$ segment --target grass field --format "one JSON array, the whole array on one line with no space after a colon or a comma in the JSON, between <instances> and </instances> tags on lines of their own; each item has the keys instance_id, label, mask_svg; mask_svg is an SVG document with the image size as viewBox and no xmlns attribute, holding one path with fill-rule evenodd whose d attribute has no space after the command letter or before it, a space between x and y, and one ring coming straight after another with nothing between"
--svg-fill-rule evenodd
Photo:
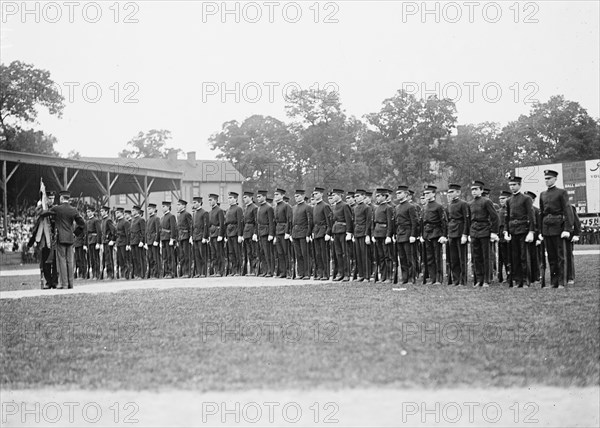
<instances>
[{"instance_id":1,"label":"grass field","mask_svg":"<svg viewBox=\"0 0 600 428\"><path fill-rule=\"evenodd\" d=\"M486 289L414 286L402 291L393 291L390 286L355 284L296 285L291 287L152 290L0 300L1 341L0 350L0 387L12 389L51 387L116 390L170 388L206 391L264 389L355 388L524 387L535 385L570 387L597 386L600 382L600 314L598 309L600 268L597 256L577 257L577 286L564 290L518 289L496 286Z\"/></svg>"}]
</instances>

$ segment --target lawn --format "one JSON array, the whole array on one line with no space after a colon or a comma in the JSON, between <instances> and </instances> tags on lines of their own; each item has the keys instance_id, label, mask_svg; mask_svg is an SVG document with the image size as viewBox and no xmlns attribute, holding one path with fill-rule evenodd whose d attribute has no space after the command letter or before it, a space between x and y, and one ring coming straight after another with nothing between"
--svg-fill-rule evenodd
<instances>
[{"instance_id":1,"label":"lawn","mask_svg":"<svg viewBox=\"0 0 600 428\"><path fill-rule=\"evenodd\" d=\"M514 289L496 285L488 289L413 286L399 292L386 285L342 284L297 285L288 287L151 290L1 300L0 387L13 389L49 387L96 389L140 389L179 388L205 391L254 389L394 387L525 387L533 385L570 386L597 386L600 382L600 316L598 308L600 268L597 255L577 257L577 286L564 290Z\"/></svg>"}]
</instances>

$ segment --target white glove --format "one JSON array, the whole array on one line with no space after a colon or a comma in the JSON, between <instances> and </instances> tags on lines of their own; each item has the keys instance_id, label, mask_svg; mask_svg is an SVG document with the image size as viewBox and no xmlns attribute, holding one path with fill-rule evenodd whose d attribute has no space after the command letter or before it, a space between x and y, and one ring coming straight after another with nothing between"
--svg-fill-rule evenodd
<instances>
[{"instance_id":1,"label":"white glove","mask_svg":"<svg viewBox=\"0 0 600 428\"><path fill-rule=\"evenodd\" d=\"M257 234L253 234L252 236L252 240L255 242L259 241L258 240L258 238Z\"/></svg>"},{"instance_id":2,"label":"white glove","mask_svg":"<svg viewBox=\"0 0 600 428\"><path fill-rule=\"evenodd\" d=\"M83 250L87 252L87 246L84 245L83 248Z\"/></svg>"},{"instance_id":3,"label":"white glove","mask_svg":"<svg viewBox=\"0 0 600 428\"><path fill-rule=\"evenodd\" d=\"M534 232L530 231L527 235L525 239L525 242L530 243L534 241Z\"/></svg>"},{"instance_id":4,"label":"white glove","mask_svg":"<svg viewBox=\"0 0 600 428\"><path fill-rule=\"evenodd\" d=\"M289 240L290 238L290 234L286 233L285 235L284 233L284 238L285 240Z\"/></svg>"},{"instance_id":5,"label":"white glove","mask_svg":"<svg viewBox=\"0 0 600 428\"><path fill-rule=\"evenodd\" d=\"M126 251L131 251L131 246L130 245L126 245Z\"/></svg>"},{"instance_id":6,"label":"white glove","mask_svg":"<svg viewBox=\"0 0 600 428\"><path fill-rule=\"evenodd\" d=\"M352 240L352 234L350 233L346 233L346 241L348 241Z\"/></svg>"},{"instance_id":7,"label":"white glove","mask_svg":"<svg viewBox=\"0 0 600 428\"><path fill-rule=\"evenodd\" d=\"M536 241L536 246L537 246L541 245L541 241L539 240Z\"/></svg>"},{"instance_id":8,"label":"white glove","mask_svg":"<svg viewBox=\"0 0 600 428\"><path fill-rule=\"evenodd\" d=\"M273 241L273 239L274 239L272 235L268 235L268 241Z\"/></svg>"},{"instance_id":9,"label":"white glove","mask_svg":"<svg viewBox=\"0 0 600 428\"><path fill-rule=\"evenodd\" d=\"M142 248L143 246L144 248L144 243L142 242L141 241L138 245L138 247Z\"/></svg>"},{"instance_id":10,"label":"white glove","mask_svg":"<svg viewBox=\"0 0 600 428\"><path fill-rule=\"evenodd\" d=\"M114 241L110 240L112 241L109 241L108 245L110 246L114 246Z\"/></svg>"},{"instance_id":11,"label":"white glove","mask_svg":"<svg viewBox=\"0 0 600 428\"><path fill-rule=\"evenodd\" d=\"M207 244L209 241L208 239L204 238L203 237L202 242L203 244Z\"/></svg>"},{"instance_id":12,"label":"white glove","mask_svg":"<svg viewBox=\"0 0 600 428\"><path fill-rule=\"evenodd\" d=\"M540 242L544 240L543 236L544 235L540 234L538 235L538 239Z\"/></svg>"},{"instance_id":13,"label":"white glove","mask_svg":"<svg viewBox=\"0 0 600 428\"><path fill-rule=\"evenodd\" d=\"M468 240L468 236L466 235L462 235L461 238L461 244L464 245L466 244Z\"/></svg>"},{"instance_id":14,"label":"white glove","mask_svg":"<svg viewBox=\"0 0 600 428\"><path fill-rule=\"evenodd\" d=\"M228 238L226 237L224 237L224 242L227 243L228 242Z\"/></svg>"},{"instance_id":15,"label":"white glove","mask_svg":"<svg viewBox=\"0 0 600 428\"><path fill-rule=\"evenodd\" d=\"M504 234L504 239L508 242L510 242L512 238L511 237L508 232L504 231L503 236Z\"/></svg>"},{"instance_id":16,"label":"white glove","mask_svg":"<svg viewBox=\"0 0 600 428\"><path fill-rule=\"evenodd\" d=\"M420 242L423 243L425 242L425 240L422 236L420 237L419 238Z\"/></svg>"},{"instance_id":17,"label":"white glove","mask_svg":"<svg viewBox=\"0 0 600 428\"><path fill-rule=\"evenodd\" d=\"M447 241L448 240L444 237L440 237L438 240L438 243L443 244L445 244Z\"/></svg>"},{"instance_id":18,"label":"white glove","mask_svg":"<svg viewBox=\"0 0 600 428\"><path fill-rule=\"evenodd\" d=\"M217 240L218 242L222 242L223 241L223 237L222 236L218 236Z\"/></svg>"},{"instance_id":19,"label":"white glove","mask_svg":"<svg viewBox=\"0 0 600 428\"><path fill-rule=\"evenodd\" d=\"M365 239L365 243L366 245L370 245L371 244L371 240L369 236L366 236Z\"/></svg>"},{"instance_id":20,"label":"white glove","mask_svg":"<svg viewBox=\"0 0 600 428\"><path fill-rule=\"evenodd\" d=\"M386 245L390 244L392 241L393 240L389 237L386 237L385 239L385 243L384 241L385 245Z\"/></svg>"},{"instance_id":21,"label":"white glove","mask_svg":"<svg viewBox=\"0 0 600 428\"><path fill-rule=\"evenodd\" d=\"M238 236L238 243L241 243L239 244L243 243L244 238L242 236Z\"/></svg>"},{"instance_id":22,"label":"white glove","mask_svg":"<svg viewBox=\"0 0 600 428\"><path fill-rule=\"evenodd\" d=\"M331 240L331 236L327 234L326 234L324 238L326 242Z\"/></svg>"},{"instance_id":23,"label":"white glove","mask_svg":"<svg viewBox=\"0 0 600 428\"><path fill-rule=\"evenodd\" d=\"M469 234L468 238L468 242L471 243L471 238Z\"/></svg>"},{"instance_id":24,"label":"white glove","mask_svg":"<svg viewBox=\"0 0 600 428\"><path fill-rule=\"evenodd\" d=\"M146 244L144 244L143 247L145 250L148 250L148 245Z\"/></svg>"},{"instance_id":25,"label":"white glove","mask_svg":"<svg viewBox=\"0 0 600 428\"><path fill-rule=\"evenodd\" d=\"M154 247L158 247L159 246L159 242L158 241L154 241L153 244Z\"/></svg>"},{"instance_id":26,"label":"white glove","mask_svg":"<svg viewBox=\"0 0 600 428\"><path fill-rule=\"evenodd\" d=\"M276 235L273 239L273 240L274 245L277 241L277 239Z\"/></svg>"},{"instance_id":27,"label":"white glove","mask_svg":"<svg viewBox=\"0 0 600 428\"><path fill-rule=\"evenodd\" d=\"M568 239L570 237L570 233L566 231L563 231L561 234L561 239Z\"/></svg>"},{"instance_id":28,"label":"white glove","mask_svg":"<svg viewBox=\"0 0 600 428\"><path fill-rule=\"evenodd\" d=\"M193 244L193 239L191 236L189 239L190 244Z\"/></svg>"},{"instance_id":29,"label":"white glove","mask_svg":"<svg viewBox=\"0 0 600 428\"><path fill-rule=\"evenodd\" d=\"M174 239L170 239L169 244L169 246L174 246Z\"/></svg>"},{"instance_id":30,"label":"white glove","mask_svg":"<svg viewBox=\"0 0 600 428\"><path fill-rule=\"evenodd\" d=\"M491 242L495 242L499 240L499 238L497 234L496 233L492 233L491 232L490 237Z\"/></svg>"},{"instance_id":31,"label":"white glove","mask_svg":"<svg viewBox=\"0 0 600 428\"><path fill-rule=\"evenodd\" d=\"M579 242L579 236L575 235L574 235L571 240L574 244L575 243Z\"/></svg>"},{"instance_id":32,"label":"white glove","mask_svg":"<svg viewBox=\"0 0 600 428\"><path fill-rule=\"evenodd\" d=\"M99 250L100 248L100 244L96 244L95 247L96 250Z\"/></svg>"},{"instance_id":33,"label":"white glove","mask_svg":"<svg viewBox=\"0 0 600 428\"><path fill-rule=\"evenodd\" d=\"M309 236L306 237L306 242L309 243L311 242L312 238Z\"/></svg>"},{"instance_id":34,"label":"white glove","mask_svg":"<svg viewBox=\"0 0 600 428\"><path fill-rule=\"evenodd\" d=\"M409 239L409 243L411 243L411 244L416 242L416 238L412 236L410 236Z\"/></svg>"},{"instance_id":35,"label":"white glove","mask_svg":"<svg viewBox=\"0 0 600 428\"><path fill-rule=\"evenodd\" d=\"M393 244L394 243L396 243L396 238L394 234L392 237Z\"/></svg>"}]
</instances>

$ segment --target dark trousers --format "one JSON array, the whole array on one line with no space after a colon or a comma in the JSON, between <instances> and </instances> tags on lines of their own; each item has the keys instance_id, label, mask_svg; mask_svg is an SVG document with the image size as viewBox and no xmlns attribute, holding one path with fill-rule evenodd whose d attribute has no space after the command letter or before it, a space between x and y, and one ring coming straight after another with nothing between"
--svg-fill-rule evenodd
<instances>
[{"instance_id":1,"label":"dark trousers","mask_svg":"<svg viewBox=\"0 0 600 428\"><path fill-rule=\"evenodd\" d=\"M546 247L550 272L551 286L556 287L562 284L564 287L564 267L565 255L563 249L563 240L558 236L544 236L544 240Z\"/></svg>"},{"instance_id":2,"label":"dark trousers","mask_svg":"<svg viewBox=\"0 0 600 428\"><path fill-rule=\"evenodd\" d=\"M268 240L268 236L264 235L259 238L259 251L260 267L260 271L261 275L273 275L273 268L272 255L273 247L272 242Z\"/></svg>"},{"instance_id":3,"label":"dark trousers","mask_svg":"<svg viewBox=\"0 0 600 428\"><path fill-rule=\"evenodd\" d=\"M511 256L512 278L515 283L522 286L527 277L528 270L527 263L527 246L525 240L527 234L513 234L510 242Z\"/></svg>"},{"instance_id":4,"label":"dark trousers","mask_svg":"<svg viewBox=\"0 0 600 428\"><path fill-rule=\"evenodd\" d=\"M355 258L357 274L357 278L368 278L368 260L367 251L368 249L365 240L367 238L363 237L356 237L354 242L355 254Z\"/></svg>"},{"instance_id":5,"label":"dark trousers","mask_svg":"<svg viewBox=\"0 0 600 428\"><path fill-rule=\"evenodd\" d=\"M392 272L393 268L392 263L391 244L385 244L385 237L376 237L375 250L376 256L375 256L377 268L381 275L381 280L391 280ZM376 280L379 278L375 278Z\"/></svg>"},{"instance_id":6,"label":"dark trousers","mask_svg":"<svg viewBox=\"0 0 600 428\"><path fill-rule=\"evenodd\" d=\"M244 265L243 267L242 274L250 274L257 275L257 248L258 242L253 241L251 238L245 238L243 245L243 261Z\"/></svg>"},{"instance_id":7,"label":"dark trousers","mask_svg":"<svg viewBox=\"0 0 600 428\"><path fill-rule=\"evenodd\" d=\"M530 281L533 282L539 281L540 277L540 264L538 246L535 245L535 242L527 244L527 248L530 254L530 258L531 264L529 268L530 276Z\"/></svg>"},{"instance_id":8,"label":"dark trousers","mask_svg":"<svg viewBox=\"0 0 600 428\"><path fill-rule=\"evenodd\" d=\"M346 243L345 239L346 235L345 233L335 233L334 236L334 251L335 257L337 264L337 270L338 276L343 277L348 277L349 275L348 257Z\"/></svg>"},{"instance_id":9,"label":"dark trousers","mask_svg":"<svg viewBox=\"0 0 600 428\"><path fill-rule=\"evenodd\" d=\"M46 263L51 253L51 249L47 247L42 247L41 251L40 266L43 272L44 277L47 285L50 286L54 286L58 285L58 272L56 262L56 252L52 253L54 254L53 259L50 263Z\"/></svg>"},{"instance_id":10,"label":"dark trousers","mask_svg":"<svg viewBox=\"0 0 600 428\"><path fill-rule=\"evenodd\" d=\"M162 267L160 250L159 246L155 246L149 243L147 257L148 255L148 278L160 278L161 274L161 265Z\"/></svg>"},{"instance_id":11,"label":"dark trousers","mask_svg":"<svg viewBox=\"0 0 600 428\"><path fill-rule=\"evenodd\" d=\"M442 249L442 245L438 241L439 237L435 237L437 238L425 239L425 243L427 263L428 276L432 283L443 283L443 272Z\"/></svg>"},{"instance_id":12,"label":"dark trousers","mask_svg":"<svg viewBox=\"0 0 600 428\"><path fill-rule=\"evenodd\" d=\"M191 260L190 261L191 245L189 239L179 240L180 258L180 272L182 276L189 276L191 272L190 266Z\"/></svg>"},{"instance_id":13,"label":"dark trousers","mask_svg":"<svg viewBox=\"0 0 600 428\"><path fill-rule=\"evenodd\" d=\"M302 278L310 275L309 264L309 255L308 244L306 241L306 236L301 238L295 238L293 242L294 248L295 258L297 266L298 277Z\"/></svg>"},{"instance_id":14,"label":"dark trousers","mask_svg":"<svg viewBox=\"0 0 600 428\"><path fill-rule=\"evenodd\" d=\"M238 236L231 236L227 238L228 261L229 269L229 274L237 275L241 274L241 259L242 261L241 252L241 245L238 241Z\"/></svg>"},{"instance_id":15,"label":"dark trousers","mask_svg":"<svg viewBox=\"0 0 600 428\"><path fill-rule=\"evenodd\" d=\"M132 245L132 262L133 276L139 278L143 277L142 270L142 258L143 248L141 248L137 245Z\"/></svg>"},{"instance_id":16,"label":"dark trousers","mask_svg":"<svg viewBox=\"0 0 600 428\"><path fill-rule=\"evenodd\" d=\"M173 271L174 267L174 246L169 245L170 240L162 240L162 258L163 272L163 276L172 275L170 276L175 276Z\"/></svg>"},{"instance_id":17,"label":"dark trousers","mask_svg":"<svg viewBox=\"0 0 600 428\"><path fill-rule=\"evenodd\" d=\"M466 285L467 281L467 244L461 244L461 238L459 237L449 238L447 245L449 249L450 267L452 274L452 280L454 285Z\"/></svg>"},{"instance_id":18,"label":"dark trousers","mask_svg":"<svg viewBox=\"0 0 600 428\"><path fill-rule=\"evenodd\" d=\"M126 246L117 246L117 268L119 272L121 279L129 279L130 272L128 263L127 259L127 255Z\"/></svg>"},{"instance_id":19,"label":"dark trousers","mask_svg":"<svg viewBox=\"0 0 600 428\"><path fill-rule=\"evenodd\" d=\"M72 244L62 244L58 243L56 250L58 273L60 277L60 285L65 288L73 288L74 272L74 249Z\"/></svg>"},{"instance_id":20,"label":"dark trousers","mask_svg":"<svg viewBox=\"0 0 600 428\"><path fill-rule=\"evenodd\" d=\"M491 281L491 270L490 247L490 237L484 237L482 238L471 238L474 270L475 276L474 280L475 284L490 283Z\"/></svg>"},{"instance_id":21,"label":"dark trousers","mask_svg":"<svg viewBox=\"0 0 600 428\"><path fill-rule=\"evenodd\" d=\"M567 240L566 245L566 253L565 255L567 267L567 280L570 281L574 281L575 277L574 263L573 248L573 243Z\"/></svg>"},{"instance_id":22,"label":"dark trousers","mask_svg":"<svg viewBox=\"0 0 600 428\"><path fill-rule=\"evenodd\" d=\"M314 239L315 249L315 256L316 272L315 274L317 278L329 278L330 274L329 263L329 253L327 243L323 237Z\"/></svg>"},{"instance_id":23,"label":"dark trousers","mask_svg":"<svg viewBox=\"0 0 600 428\"><path fill-rule=\"evenodd\" d=\"M195 240L193 245L194 265L194 276L207 276L207 244L203 244L201 240Z\"/></svg>"},{"instance_id":24,"label":"dark trousers","mask_svg":"<svg viewBox=\"0 0 600 428\"><path fill-rule=\"evenodd\" d=\"M93 278L99 278L100 273L99 258L99 251L95 247L96 244L93 243L88 245L88 264L91 268Z\"/></svg>"},{"instance_id":25,"label":"dark trousers","mask_svg":"<svg viewBox=\"0 0 600 428\"><path fill-rule=\"evenodd\" d=\"M407 241L408 242L397 242L397 249L401 271L402 283L405 284L409 282L415 282L415 272L413 264L413 244Z\"/></svg>"},{"instance_id":26,"label":"dark trousers","mask_svg":"<svg viewBox=\"0 0 600 428\"><path fill-rule=\"evenodd\" d=\"M277 263L277 276L286 276L288 268L288 261L289 257L288 252L288 242L284 238L285 234L281 234L276 236L276 241Z\"/></svg>"},{"instance_id":27,"label":"dark trousers","mask_svg":"<svg viewBox=\"0 0 600 428\"><path fill-rule=\"evenodd\" d=\"M499 247L498 270L498 278L499 282L503 282L504 278L505 273L507 280L510 273L510 269L511 263L508 256L509 252L509 242L499 242Z\"/></svg>"},{"instance_id":28,"label":"dark trousers","mask_svg":"<svg viewBox=\"0 0 600 428\"><path fill-rule=\"evenodd\" d=\"M225 275L225 262L224 258L225 258L223 241L219 242L216 237L211 237L209 242L210 252L209 262L212 270L211 274L223 276Z\"/></svg>"},{"instance_id":29,"label":"dark trousers","mask_svg":"<svg viewBox=\"0 0 600 428\"><path fill-rule=\"evenodd\" d=\"M114 279L114 269L113 246L109 246L108 244L103 244L103 264L102 269L106 268L106 274L109 279Z\"/></svg>"},{"instance_id":30,"label":"dark trousers","mask_svg":"<svg viewBox=\"0 0 600 428\"><path fill-rule=\"evenodd\" d=\"M78 279L79 278L87 279L88 275L86 251L84 251L83 246L78 246L80 247L75 247L75 267Z\"/></svg>"}]
</instances>

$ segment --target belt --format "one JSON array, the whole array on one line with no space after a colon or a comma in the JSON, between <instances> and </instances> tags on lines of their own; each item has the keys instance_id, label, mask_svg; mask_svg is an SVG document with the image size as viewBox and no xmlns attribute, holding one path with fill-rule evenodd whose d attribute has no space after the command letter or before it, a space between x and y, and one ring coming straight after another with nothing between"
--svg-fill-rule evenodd
<instances>
[{"instance_id":1,"label":"belt","mask_svg":"<svg viewBox=\"0 0 600 428\"><path fill-rule=\"evenodd\" d=\"M161 231L166 233L170 233L172 231L169 229L163 229L165 228L161 229Z\"/></svg>"},{"instance_id":2,"label":"belt","mask_svg":"<svg viewBox=\"0 0 600 428\"><path fill-rule=\"evenodd\" d=\"M561 214L547 214L543 217L554 218L558 218L562 219L563 217L563 215Z\"/></svg>"},{"instance_id":3,"label":"belt","mask_svg":"<svg viewBox=\"0 0 600 428\"><path fill-rule=\"evenodd\" d=\"M376 222L376 224L386 225L387 227L387 222Z\"/></svg>"}]
</instances>

